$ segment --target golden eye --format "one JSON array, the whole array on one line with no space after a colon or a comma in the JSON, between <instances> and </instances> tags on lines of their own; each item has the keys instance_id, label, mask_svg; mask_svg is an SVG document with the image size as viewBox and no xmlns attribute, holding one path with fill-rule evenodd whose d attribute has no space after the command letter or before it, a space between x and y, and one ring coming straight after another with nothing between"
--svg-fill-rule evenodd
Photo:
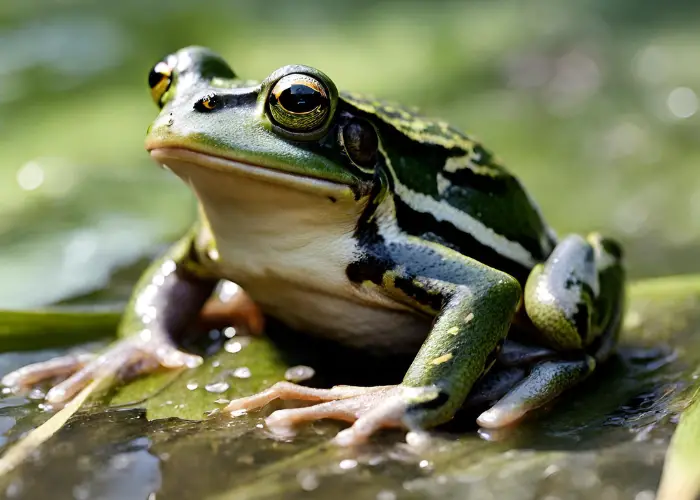
<instances>
[{"instance_id":1,"label":"golden eye","mask_svg":"<svg viewBox=\"0 0 700 500\"><path fill-rule=\"evenodd\" d=\"M156 104L162 107L162 98L169 88L172 82L172 65L165 61L161 61L152 68L148 76L148 81L152 97Z\"/></svg>"},{"instance_id":2,"label":"golden eye","mask_svg":"<svg viewBox=\"0 0 700 500\"><path fill-rule=\"evenodd\" d=\"M314 130L323 124L330 110L330 100L328 96L328 92L323 84L315 78L301 74L291 74L280 79L273 88L269 96L269 112L274 121L282 127L295 132L306 132Z\"/></svg>"},{"instance_id":3,"label":"golden eye","mask_svg":"<svg viewBox=\"0 0 700 500\"><path fill-rule=\"evenodd\" d=\"M194 109L201 112L207 112L215 110L219 108L223 104L222 100L218 95L214 94L210 94L198 100L194 105Z\"/></svg>"}]
</instances>

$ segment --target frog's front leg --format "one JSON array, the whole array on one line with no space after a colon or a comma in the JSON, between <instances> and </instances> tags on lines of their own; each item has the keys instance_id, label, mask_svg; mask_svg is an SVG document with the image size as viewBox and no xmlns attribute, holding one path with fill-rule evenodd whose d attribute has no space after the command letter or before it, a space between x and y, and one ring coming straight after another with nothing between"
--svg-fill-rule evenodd
<instances>
[{"instance_id":1,"label":"frog's front leg","mask_svg":"<svg viewBox=\"0 0 700 500\"><path fill-rule=\"evenodd\" d=\"M159 367L171 368L192 367L199 365L202 361L199 356L183 352L176 346L177 336L200 316L200 311L216 286L217 280L205 276L193 252L193 235L188 235L169 250L164 256L149 267L136 287L119 327L119 335L122 339L113 344L100 355L85 354L61 357L23 367L6 375L2 380L3 385L13 387L25 387L48 379L65 378L48 392L46 398L50 403L62 403L67 401L93 380L105 373L114 373L124 378L152 371ZM252 318L252 323L259 326L259 313L251 308L248 302L237 297L232 303ZM204 320L217 319L223 314L222 307L213 307L215 314L208 311ZM229 314L235 318L241 314Z\"/></svg>"},{"instance_id":2,"label":"frog's front leg","mask_svg":"<svg viewBox=\"0 0 700 500\"><path fill-rule=\"evenodd\" d=\"M511 390L491 408L477 419L482 427L496 428L508 425L520 419L528 412L546 404L590 375L598 363L606 359L615 346L621 322L624 299L624 277L621 250L615 242L594 234L585 239L577 235L569 236L558 245L545 263L535 267L527 281L524 298L526 312L537 330L534 341L555 351L557 355L534 364L529 375ZM523 356L525 365L546 351L540 347Z\"/></svg>"},{"instance_id":3,"label":"frog's front leg","mask_svg":"<svg viewBox=\"0 0 700 500\"><path fill-rule=\"evenodd\" d=\"M248 410L260 407L277 398L325 402L306 408L279 410L269 415L267 422L270 427L287 427L303 421L331 418L355 422L351 427L338 434L336 442L347 445L361 443L378 429L384 427L427 428L450 420L464 401L472 386L493 363L497 351L508 331L513 316L520 302L521 290L519 283L508 275L444 248L421 244L418 249L408 245L392 250L405 256L415 250L415 260L401 267L384 273L381 284L390 296L436 315L436 322L401 383L397 386L371 387L367 388L340 386L329 389L312 389L285 383L278 384L258 395L231 401L227 411ZM363 282L363 276L357 276L359 282ZM385 262L386 267L391 267L391 262Z\"/></svg>"}]
</instances>

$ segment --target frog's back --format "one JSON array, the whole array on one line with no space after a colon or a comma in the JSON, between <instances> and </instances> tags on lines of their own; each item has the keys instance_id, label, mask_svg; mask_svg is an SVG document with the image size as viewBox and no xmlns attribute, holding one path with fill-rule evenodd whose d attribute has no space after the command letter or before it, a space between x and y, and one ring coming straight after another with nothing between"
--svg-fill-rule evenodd
<instances>
[{"instance_id":1,"label":"frog's back","mask_svg":"<svg viewBox=\"0 0 700 500\"><path fill-rule=\"evenodd\" d=\"M375 124L382 139L383 154L393 187L398 225L406 233L447 245L490 266L503 270L524 281L532 267L550 254L556 242L556 237L544 220L538 208L516 177L501 165L497 158L476 141L443 121L427 119L412 109L366 98L353 93L342 93L343 104L366 115Z\"/></svg>"}]
</instances>

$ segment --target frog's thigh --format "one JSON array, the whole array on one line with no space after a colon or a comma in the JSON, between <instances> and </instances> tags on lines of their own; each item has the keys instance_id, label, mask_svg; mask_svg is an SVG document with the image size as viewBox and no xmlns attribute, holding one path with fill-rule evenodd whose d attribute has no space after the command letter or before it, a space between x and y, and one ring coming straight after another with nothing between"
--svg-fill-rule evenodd
<instances>
[{"instance_id":1,"label":"frog's thigh","mask_svg":"<svg viewBox=\"0 0 700 500\"><path fill-rule=\"evenodd\" d=\"M524 300L526 312L546 345L560 351L578 350L583 348L587 338L593 334L592 320L594 315L595 301L599 293L599 283L594 248L580 235L571 235L560 242L545 263L535 266L528 278L524 292Z\"/></svg>"},{"instance_id":2,"label":"frog's thigh","mask_svg":"<svg viewBox=\"0 0 700 500\"><path fill-rule=\"evenodd\" d=\"M591 373L595 367L595 361L588 355L585 359L577 361L549 361L536 365L527 378L518 385L492 407L478 417L477 422L480 426L487 428L500 428L514 423L521 419L527 412L542 406L549 402L566 390L576 385Z\"/></svg>"},{"instance_id":3,"label":"frog's thigh","mask_svg":"<svg viewBox=\"0 0 700 500\"><path fill-rule=\"evenodd\" d=\"M525 304L528 315L538 329L543 341L557 350L580 354L581 359L551 360L537 363L527 377L489 410L483 413L476 421L484 427L495 428L512 424L524 416L527 412L544 405L584 379L595 369L596 361L606 358L614 344L621 317L620 311L623 298L623 277L620 252L607 252L612 243L593 235L586 240L579 236L574 235L562 240L545 264L536 267L529 278L525 290ZM596 359L584 353L589 335L598 335L595 353ZM511 352L511 361L515 364L519 355L516 349ZM544 351L535 354L547 355Z\"/></svg>"}]
</instances>

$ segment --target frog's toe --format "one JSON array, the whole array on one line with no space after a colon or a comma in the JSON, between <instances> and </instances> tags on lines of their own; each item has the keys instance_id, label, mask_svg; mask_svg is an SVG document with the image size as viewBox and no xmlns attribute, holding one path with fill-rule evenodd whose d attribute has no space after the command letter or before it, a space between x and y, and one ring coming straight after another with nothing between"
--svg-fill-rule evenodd
<instances>
[{"instance_id":1,"label":"frog's toe","mask_svg":"<svg viewBox=\"0 0 700 500\"><path fill-rule=\"evenodd\" d=\"M259 408L275 399L313 401L320 403L309 407L278 410L272 413L266 420L266 424L273 432L284 433L298 424L324 419L331 419L354 422L353 426L339 433L335 440L337 444L346 446L362 443L378 430L387 427L405 427L403 420L410 402L401 396L398 386L361 387L351 386L336 386L330 389L316 389L297 385L281 381L265 391L252 396L235 400L228 405L226 410L231 412Z\"/></svg>"},{"instance_id":2,"label":"frog's toe","mask_svg":"<svg viewBox=\"0 0 700 500\"><path fill-rule=\"evenodd\" d=\"M284 400L295 400L320 402L340 400L383 390L390 386L368 387L346 386L335 386L330 389L319 389L307 387L287 382L279 382L264 391L250 396L232 400L224 410L230 412L245 410L251 410L263 407L272 401L277 399Z\"/></svg>"},{"instance_id":3,"label":"frog's toe","mask_svg":"<svg viewBox=\"0 0 700 500\"><path fill-rule=\"evenodd\" d=\"M14 388L25 388L46 380L58 378L64 378L81 369L88 363L95 358L94 354L82 353L57 357L49 360L28 365L11 372L5 375L0 382L4 386Z\"/></svg>"},{"instance_id":4,"label":"frog's toe","mask_svg":"<svg viewBox=\"0 0 700 500\"><path fill-rule=\"evenodd\" d=\"M182 352L166 341L154 340L145 340L139 337L130 337L116 343L100 356L89 355L62 356L45 362L29 365L6 375L2 380L3 385L11 387L26 387L44 381L57 378L66 378L47 392L46 401L53 404L64 404L92 381L105 374L112 374L120 378L130 378L136 375L151 372L161 366L167 368L194 367L202 362L201 357Z\"/></svg>"},{"instance_id":5,"label":"frog's toe","mask_svg":"<svg viewBox=\"0 0 700 500\"><path fill-rule=\"evenodd\" d=\"M537 364L526 378L511 390L492 407L478 417L477 422L481 427L493 429L505 427L518 422L530 411L539 408L552 401L563 392L579 383L589 375L595 368L595 361L590 356L585 359L577 361L549 361Z\"/></svg>"},{"instance_id":6,"label":"frog's toe","mask_svg":"<svg viewBox=\"0 0 700 500\"><path fill-rule=\"evenodd\" d=\"M267 427L274 432L286 433L288 429L301 423L325 419L331 419L354 422L351 427L340 432L334 440L336 444L343 446L357 445L365 442L373 434L381 428L396 428L405 427L402 419L405 415L408 404L406 400L400 397L397 387L382 387L380 388L368 388L364 394L354 396L344 399L339 399L303 408L287 409L275 411L266 420Z\"/></svg>"}]
</instances>

